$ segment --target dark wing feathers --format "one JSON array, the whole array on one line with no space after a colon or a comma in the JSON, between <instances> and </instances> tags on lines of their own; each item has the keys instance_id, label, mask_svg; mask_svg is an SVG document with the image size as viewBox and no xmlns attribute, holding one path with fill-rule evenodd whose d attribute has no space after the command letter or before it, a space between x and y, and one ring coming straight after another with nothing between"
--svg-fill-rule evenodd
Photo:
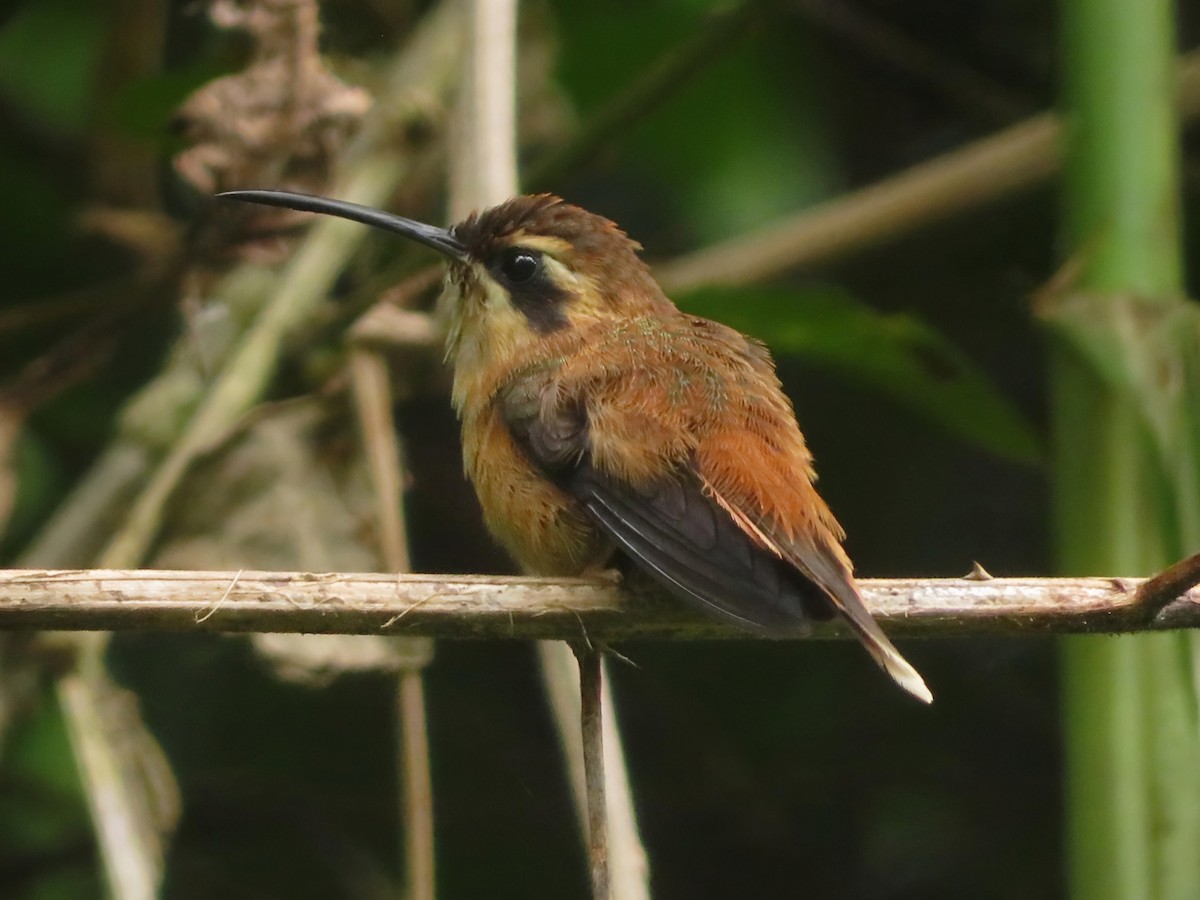
<instances>
[{"instance_id":1,"label":"dark wing feathers","mask_svg":"<svg viewBox=\"0 0 1200 900\"><path fill-rule=\"evenodd\" d=\"M809 601L798 582L780 560L759 548L713 500L704 495L699 483L685 474L660 480L650 490L636 490L600 474L587 462L578 468L566 486L621 549L665 586L674 595L749 630L765 634L805 632Z\"/></svg>"},{"instance_id":2,"label":"dark wing feathers","mask_svg":"<svg viewBox=\"0 0 1200 900\"><path fill-rule=\"evenodd\" d=\"M580 397L557 397L553 373L543 372L512 384L502 398L505 422L516 441L547 476L582 503L599 528L627 554L675 596L748 630L770 636L804 633L810 620L841 612L878 663L905 689L927 703L933 699L919 674L900 655L870 615L853 583L848 564L835 545L779 534L773 525L719 494L693 461L640 487L596 467L591 460L588 415Z\"/></svg>"},{"instance_id":3,"label":"dark wing feathers","mask_svg":"<svg viewBox=\"0 0 1200 900\"><path fill-rule=\"evenodd\" d=\"M712 498L706 495L698 479L689 471L663 477L646 489L636 489L596 470L588 456L588 426L586 413L578 402L565 402L548 409L541 405L538 386L527 383L511 388L504 400L506 425L533 462L566 491L580 500L599 526L623 551L678 597L757 633L803 632L815 609L818 616L825 610L805 594L805 585L788 564L758 546Z\"/></svg>"}]
</instances>

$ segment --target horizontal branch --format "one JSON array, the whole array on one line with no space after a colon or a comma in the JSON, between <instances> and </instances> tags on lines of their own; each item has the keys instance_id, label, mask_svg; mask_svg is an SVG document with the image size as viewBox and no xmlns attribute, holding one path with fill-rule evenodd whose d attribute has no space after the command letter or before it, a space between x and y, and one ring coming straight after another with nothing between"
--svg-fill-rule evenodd
<instances>
[{"instance_id":1,"label":"horizontal branch","mask_svg":"<svg viewBox=\"0 0 1200 900\"><path fill-rule=\"evenodd\" d=\"M648 587L630 590L604 579L550 579L521 577L128 570L9 570L0 572L0 629L378 634L458 638L571 639L585 634L595 640L747 638L745 631L710 619ZM1073 632L1122 632L1200 626L1200 588L1192 588L1174 599L1154 599L1139 579L1089 578L986 578L978 579L868 579L860 582L869 606L888 632L905 636L1008 635ZM843 634L835 623L816 626L813 637L835 637Z\"/></svg>"}]
</instances>

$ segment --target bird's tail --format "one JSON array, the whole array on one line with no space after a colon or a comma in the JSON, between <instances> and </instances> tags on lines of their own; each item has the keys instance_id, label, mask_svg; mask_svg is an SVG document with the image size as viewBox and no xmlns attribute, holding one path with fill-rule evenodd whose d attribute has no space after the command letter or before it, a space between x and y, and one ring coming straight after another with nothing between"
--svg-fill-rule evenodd
<instances>
[{"instance_id":1,"label":"bird's tail","mask_svg":"<svg viewBox=\"0 0 1200 900\"><path fill-rule=\"evenodd\" d=\"M924 703L932 703L933 695L920 674L898 651L868 611L856 587L848 582L843 589L831 593L831 600L880 667L903 689Z\"/></svg>"}]
</instances>

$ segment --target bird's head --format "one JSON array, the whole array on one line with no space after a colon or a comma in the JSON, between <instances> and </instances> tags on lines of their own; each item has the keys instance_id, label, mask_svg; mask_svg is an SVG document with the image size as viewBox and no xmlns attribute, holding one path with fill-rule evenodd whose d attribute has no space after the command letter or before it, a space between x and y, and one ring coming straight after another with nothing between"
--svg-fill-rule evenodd
<instances>
[{"instance_id":1,"label":"bird's head","mask_svg":"<svg viewBox=\"0 0 1200 900\"><path fill-rule=\"evenodd\" d=\"M540 345L554 346L553 338L590 324L673 309L638 254L640 246L611 221L549 194L520 196L468 217L447 230L372 208L327 198L277 191L234 191L219 196L229 198L337 216L397 233L442 253L449 265L442 304L448 323L447 356L458 370L503 366L516 358L527 358Z\"/></svg>"}]
</instances>

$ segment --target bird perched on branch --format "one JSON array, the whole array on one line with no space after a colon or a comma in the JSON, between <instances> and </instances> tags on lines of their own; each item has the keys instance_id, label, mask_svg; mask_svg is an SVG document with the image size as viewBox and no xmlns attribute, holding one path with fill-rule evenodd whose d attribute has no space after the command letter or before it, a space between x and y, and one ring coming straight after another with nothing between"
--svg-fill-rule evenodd
<instances>
[{"instance_id":1,"label":"bird perched on branch","mask_svg":"<svg viewBox=\"0 0 1200 900\"><path fill-rule=\"evenodd\" d=\"M489 529L529 573L569 577L608 564L618 552L655 578L672 594L720 618L767 637L794 634L812 620L841 615L880 666L905 690L927 703L933 698L918 672L902 657L866 610L841 543L843 532L814 486L812 459L765 346L719 323L683 313L666 297L637 253L641 247L609 220L549 195L516 197L445 230L351 203L285 192L239 191L219 196L341 217L392 231L436 250L447 259L448 359L454 364L453 401L462 423L465 469L480 499Z\"/></svg>"}]
</instances>

